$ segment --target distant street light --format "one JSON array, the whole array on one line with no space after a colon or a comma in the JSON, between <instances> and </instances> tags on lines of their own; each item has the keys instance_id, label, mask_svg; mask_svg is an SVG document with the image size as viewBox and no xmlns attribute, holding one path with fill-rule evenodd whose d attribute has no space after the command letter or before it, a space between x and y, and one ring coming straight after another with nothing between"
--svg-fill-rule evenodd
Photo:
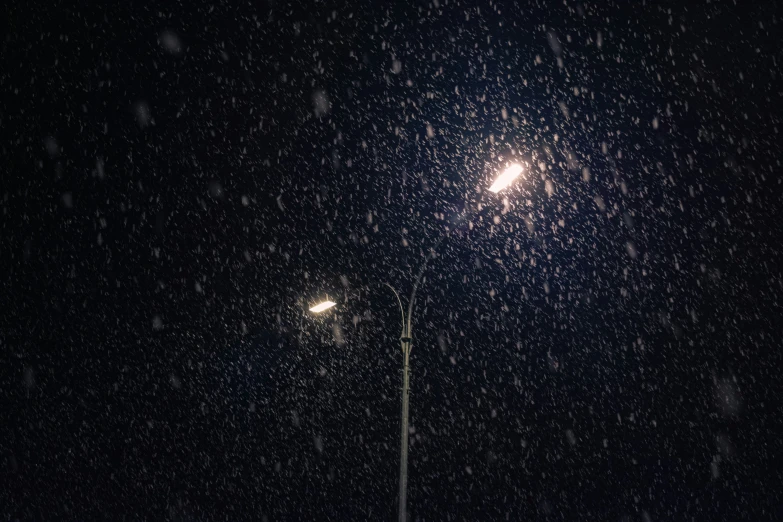
<instances>
[{"instance_id":1,"label":"distant street light","mask_svg":"<svg viewBox=\"0 0 783 522\"><path fill-rule=\"evenodd\" d=\"M438 240L427 255L419 272L416 277L408 303L407 317L398 293L390 284L384 283L394 293L399 305L401 313L401 325L402 329L400 339L403 355L401 430L401 446L399 488L399 504L398 521L407 522L407 463L409 435L408 430L409 408L409 374L409 360L412 347L412 319L416 293L425 273L428 263L434 256L436 250L443 241L449 237L455 226L446 231ZM498 193L512 184L522 173L523 168L520 164L514 163L506 168L496 179L489 189L492 193ZM336 304L331 301L325 301L311 308L310 311L317 313L332 307ZM464 221L471 221L475 216L475 212L466 211L457 222L457 226Z\"/></svg>"}]
</instances>

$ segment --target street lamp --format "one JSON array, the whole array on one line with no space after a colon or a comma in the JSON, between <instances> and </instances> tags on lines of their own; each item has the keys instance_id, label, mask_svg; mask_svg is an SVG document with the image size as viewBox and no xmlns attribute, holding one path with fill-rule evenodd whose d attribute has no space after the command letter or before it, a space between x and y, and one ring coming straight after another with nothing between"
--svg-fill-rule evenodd
<instances>
[{"instance_id":1,"label":"street lamp","mask_svg":"<svg viewBox=\"0 0 783 522\"><path fill-rule=\"evenodd\" d=\"M442 242L450 236L451 231L463 221L471 221L477 212L466 211L457 222L455 226L447 230L438 240L427 255L416 277L408 303L407 315L397 291L387 283L383 283L395 294L401 313L401 334L400 339L403 355L402 396L401 417L401 447L399 481L399 499L398 518L399 522L407 522L407 467L408 445L409 395L410 388L409 379L409 360L412 347L412 319L416 294L429 262L434 256L435 252ZM512 184L523 172L523 166L517 163L512 163L497 177L488 190L494 193L498 193ZM310 308L311 312L318 313L336 305L331 301L325 301Z\"/></svg>"},{"instance_id":2,"label":"street lamp","mask_svg":"<svg viewBox=\"0 0 783 522\"><path fill-rule=\"evenodd\" d=\"M407 465L408 443L409 393L409 359L412 346L412 317L417 289L423 278L429 261L433 257L436 250L444 240L448 238L453 228L451 228L438 240L427 255L414 283L408 304L407 317L403 314L402 323L402 331L400 339L403 353L403 373L401 435L401 450L399 488L399 506L398 521L403 522L407 521ZM492 193L498 193L509 186L523 172L523 167L517 163L513 163L506 168L496 179L489 189ZM465 221L470 221L476 215L467 211L463 217ZM402 311L402 305L396 290L395 292Z\"/></svg>"}]
</instances>

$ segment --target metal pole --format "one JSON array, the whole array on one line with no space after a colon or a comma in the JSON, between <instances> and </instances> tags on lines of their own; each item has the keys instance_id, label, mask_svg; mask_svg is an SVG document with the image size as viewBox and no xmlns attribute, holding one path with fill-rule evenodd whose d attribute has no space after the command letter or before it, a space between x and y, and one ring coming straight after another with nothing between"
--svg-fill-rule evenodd
<instances>
[{"instance_id":1,"label":"metal pole","mask_svg":"<svg viewBox=\"0 0 783 522\"><path fill-rule=\"evenodd\" d=\"M408 434L409 400L409 359L411 348L411 338L406 336L401 338L401 342L403 354L402 399L401 426L401 446L400 467L399 490L399 522L406 522L407 518L406 506L407 500L407 471L408 449Z\"/></svg>"},{"instance_id":2,"label":"metal pole","mask_svg":"<svg viewBox=\"0 0 783 522\"><path fill-rule=\"evenodd\" d=\"M417 290L424 277L428 263L434 257L435 252L442 242L448 238L456 226L446 231L438 240L426 256L414 283L408 305L407 320L399 297L393 287L385 283L395 293L402 313L402 330L401 343L403 354L403 369L401 427L401 443L398 518L399 522L407 522L407 479L408 441L409 394L410 390L409 381L409 359L412 347L412 318ZM476 215L472 212L464 212L458 221L457 226L461 221L471 219Z\"/></svg>"}]
</instances>

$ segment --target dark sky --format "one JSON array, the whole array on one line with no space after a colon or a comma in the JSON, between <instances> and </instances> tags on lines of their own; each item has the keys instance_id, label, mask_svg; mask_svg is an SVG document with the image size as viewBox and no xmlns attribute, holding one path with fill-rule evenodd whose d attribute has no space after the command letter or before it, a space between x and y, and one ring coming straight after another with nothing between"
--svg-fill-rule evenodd
<instances>
[{"instance_id":1,"label":"dark sky","mask_svg":"<svg viewBox=\"0 0 783 522\"><path fill-rule=\"evenodd\" d=\"M466 209L484 208L470 226L460 225L434 258L417 302L413 336L409 508L412 520L656 521L661 520L779 520L781 304L781 19L774 2L480 2L419 0L410 2L286 3L116 5L16 2L3 7L0 56L0 405L0 514L4 520L388 520L396 519L400 380L399 313L386 281L406 295L427 251ZM526 167L521 179L500 196L486 190L498 171L514 160ZM328 296L339 305L317 318L306 307Z\"/></svg>"}]
</instances>

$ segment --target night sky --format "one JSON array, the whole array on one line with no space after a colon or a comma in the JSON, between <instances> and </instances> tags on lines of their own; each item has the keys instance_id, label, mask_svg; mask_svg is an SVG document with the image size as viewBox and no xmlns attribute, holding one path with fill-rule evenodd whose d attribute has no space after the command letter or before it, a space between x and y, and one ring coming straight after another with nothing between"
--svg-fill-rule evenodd
<instances>
[{"instance_id":1,"label":"night sky","mask_svg":"<svg viewBox=\"0 0 783 522\"><path fill-rule=\"evenodd\" d=\"M413 324L408 511L412 520L642 521L781 520L781 290L781 148L783 117L781 13L775 1L477 2L454 0L328 3L265 1L230 4L7 2L0 20L0 520L397 520L401 358L399 310L387 282L406 298L425 256L447 230L420 289ZM499 172L516 161L524 174L500 195L486 190ZM338 305L320 316L306 310L328 296Z\"/></svg>"}]
</instances>

